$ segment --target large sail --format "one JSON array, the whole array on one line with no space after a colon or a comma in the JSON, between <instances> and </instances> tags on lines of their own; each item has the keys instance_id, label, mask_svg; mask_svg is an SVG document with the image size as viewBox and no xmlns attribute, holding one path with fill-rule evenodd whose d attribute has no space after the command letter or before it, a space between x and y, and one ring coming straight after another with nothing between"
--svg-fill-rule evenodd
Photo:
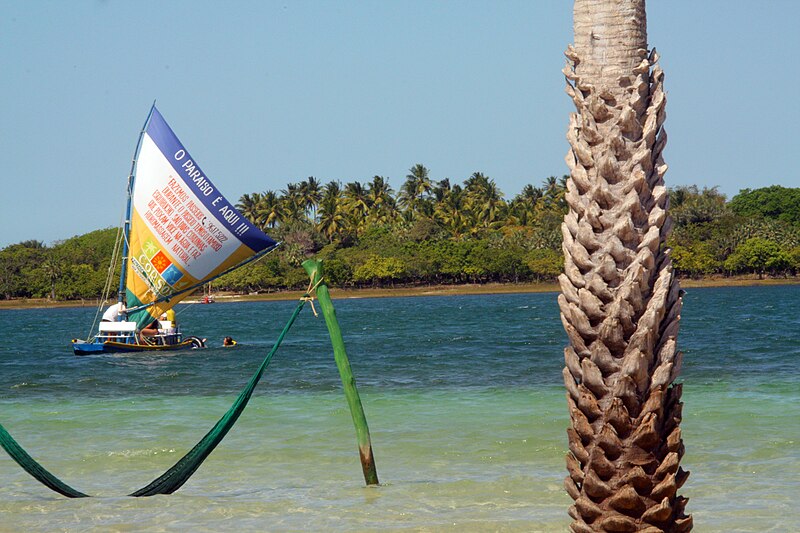
<instances>
[{"instance_id":1,"label":"large sail","mask_svg":"<svg viewBox=\"0 0 800 533\"><path fill-rule=\"evenodd\" d=\"M142 137L137 159L131 206L127 269L125 281L128 309L159 302L154 305L130 312L128 318L143 328L187 295L185 291L230 269L257 254L274 247L277 243L240 214L203 172L154 106Z\"/></svg>"}]
</instances>

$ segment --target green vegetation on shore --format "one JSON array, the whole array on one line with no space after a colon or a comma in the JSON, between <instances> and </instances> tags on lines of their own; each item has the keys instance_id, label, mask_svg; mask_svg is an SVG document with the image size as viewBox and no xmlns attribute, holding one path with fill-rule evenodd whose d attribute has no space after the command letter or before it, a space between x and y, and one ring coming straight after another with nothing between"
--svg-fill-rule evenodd
<instances>
[{"instance_id":1,"label":"green vegetation on shore","mask_svg":"<svg viewBox=\"0 0 800 533\"><path fill-rule=\"evenodd\" d=\"M326 260L326 281L332 288L377 290L395 287L440 287L514 283L523 290L531 284L553 283L562 268L560 224L566 211L566 178L549 177L539 188L527 184L518 195L507 201L492 179L477 171L460 185L431 180L424 165L414 165L397 195L384 177L376 176L367 184L330 182L323 186L314 178L288 184L286 190L242 195L237 208L271 235L284 243L279 250L214 282L216 290L245 294L294 290L304 287L309 280L299 263L311 256ZM715 189L689 187L670 189L671 214L676 225L669 243L676 269L683 278L727 280L734 276L780 277L795 276L800 272L800 188L771 187L742 191L729 201ZM38 241L27 241L0 249L0 300L43 298L53 301L96 299L103 291L117 229L103 229L46 246Z\"/></svg>"}]
</instances>

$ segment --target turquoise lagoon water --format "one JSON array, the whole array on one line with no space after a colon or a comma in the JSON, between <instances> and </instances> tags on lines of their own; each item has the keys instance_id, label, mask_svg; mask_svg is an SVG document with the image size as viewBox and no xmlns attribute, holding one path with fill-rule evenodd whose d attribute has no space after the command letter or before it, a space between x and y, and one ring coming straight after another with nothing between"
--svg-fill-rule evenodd
<instances>
[{"instance_id":1,"label":"turquoise lagoon water","mask_svg":"<svg viewBox=\"0 0 800 533\"><path fill-rule=\"evenodd\" d=\"M570 500L562 488L568 419L560 376L564 338L554 294L515 295L362 299L339 299L335 303L371 431L380 487L365 488L358 458L355 437L323 321L305 310L270 366L237 425L187 484L173 495L144 498L124 497L164 472L206 433L228 408L260 362L294 307L293 301L181 306L178 315L185 329L209 339L210 349L168 355L73 357L68 344L72 337L86 335L94 309L10 310L0 311L0 421L23 447L63 481L97 498L71 500L45 489L0 451L0 531L459 531L565 531ZM686 294L680 340L684 353L684 468L693 472L683 489L698 532L800 531L800 369L800 286L779 287L692 289ZM242 343L234 349L220 348L226 334Z\"/></svg>"}]
</instances>

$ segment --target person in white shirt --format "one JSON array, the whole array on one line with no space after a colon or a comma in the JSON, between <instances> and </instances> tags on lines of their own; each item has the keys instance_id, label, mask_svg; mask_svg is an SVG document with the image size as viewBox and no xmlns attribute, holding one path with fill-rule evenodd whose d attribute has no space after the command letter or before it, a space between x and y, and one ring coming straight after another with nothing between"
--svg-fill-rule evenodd
<instances>
[{"instance_id":1,"label":"person in white shirt","mask_svg":"<svg viewBox=\"0 0 800 533\"><path fill-rule=\"evenodd\" d=\"M108 322L115 322L121 320L126 308L123 302L118 302L107 309L104 313L102 317L101 321Z\"/></svg>"}]
</instances>

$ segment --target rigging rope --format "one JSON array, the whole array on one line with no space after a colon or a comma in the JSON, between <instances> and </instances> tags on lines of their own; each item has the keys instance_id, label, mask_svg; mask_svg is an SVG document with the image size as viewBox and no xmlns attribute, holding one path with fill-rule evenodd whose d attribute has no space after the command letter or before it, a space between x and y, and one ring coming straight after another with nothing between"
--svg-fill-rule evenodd
<instances>
[{"instance_id":1,"label":"rigging rope","mask_svg":"<svg viewBox=\"0 0 800 533\"><path fill-rule=\"evenodd\" d=\"M94 331L100 317L105 302L110 295L111 288L113 287L113 277L116 271L116 266L121 250L124 237L123 227L125 215L124 210L121 223L117 229L117 233L112 251L112 257L109 265L105 282L91 328L87 334L86 339L88 342L92 337L92 332Z\"/></svg>"},{"instance_id":2,"label":"rigging rope","mask_svg":"<svg viewBox=\"0 0 800 533\"><path fill-rule=\"evenodd\" d=\"M130 494L135 497L150 496L158 494L171 494L181 487L201 465L233 426L246 406L255 388L274 355L305 304L308 297L307 293L300 301L270 351L237 399L231 407L215 425L190 451L168 470L148 485ZM0 444L12 458L27 472L40 482L54 491L71 498L85 497L89 496L69 486L57 478L29 455L0 424Z\"/></svg>"}]
</instances>

